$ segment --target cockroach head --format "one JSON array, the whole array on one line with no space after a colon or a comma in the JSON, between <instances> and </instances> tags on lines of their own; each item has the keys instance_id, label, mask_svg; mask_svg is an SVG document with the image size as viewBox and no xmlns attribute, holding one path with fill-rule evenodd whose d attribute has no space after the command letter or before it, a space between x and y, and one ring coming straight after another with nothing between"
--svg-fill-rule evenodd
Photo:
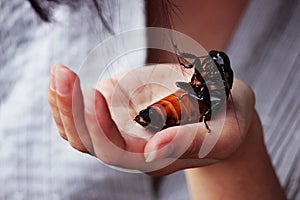
<instances>
[{"instance_id":1,"label":"cockroach head","mask_svg":"<svg viewBox=\"0 0 300 200\"><path fill-rule=\"evenodd\" d=\"M213 50L209 52L210 57L212 58L218 69L222 77L222 79L226 82L227 82L229 89L233 88L232 87L233 81L233 72L231 68L230 60L226 53L219 51Z\"/></svg>"},{"instance_id":2,"label":"cockroach head","mask_svg":"<svg viewBox=\"0 0 300 200\"><path fill-rule=\"evenodd\" d=\"M156 110L150 107L149 107L145 109L139 112L139 113L135 118L134 120L139 124L149 130L153 132L157 132L161 130L163 127L164 122L162 118L163 117L159 115Z\"/></svg>"}]
</instances>

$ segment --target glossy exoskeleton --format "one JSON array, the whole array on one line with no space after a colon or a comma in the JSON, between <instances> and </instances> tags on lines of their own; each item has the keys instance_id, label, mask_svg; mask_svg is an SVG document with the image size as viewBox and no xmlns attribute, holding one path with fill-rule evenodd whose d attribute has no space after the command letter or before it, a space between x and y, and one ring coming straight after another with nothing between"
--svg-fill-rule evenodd
<instances>
[{"instance_id":1,"label":"glossy exoskeleton","mask_svg":"<svg viewBox=\"0 0 300 200\"><path fill-rule=\"evenodd\" d=\"M135 121L149 130L153 132L157 132L163 129L174 126L204 121L203 122L210 133L210 129L206 121L211 120L211 113L213 109L217 109L222 103L226 102L233 84L233 72L230 65L230 61L227 55L223 52L214 50L209 52L209 56L201 56L199 57L192 54L179 52L178 54L183 58L193 60L190 65L186 65L181 62L179 64L185 68L194 68L194 74L193 74L190 82L176 82L176 86L180 88L178 91L154 103L143 110L135 117ZM195 110L196 107L200 110Z\"/></svg>"}]
</instances>

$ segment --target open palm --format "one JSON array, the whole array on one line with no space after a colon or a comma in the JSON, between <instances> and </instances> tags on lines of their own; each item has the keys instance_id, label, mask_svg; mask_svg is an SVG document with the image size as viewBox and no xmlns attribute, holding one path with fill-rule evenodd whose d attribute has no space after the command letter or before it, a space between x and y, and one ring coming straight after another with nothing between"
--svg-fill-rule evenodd
<instances>
[{"instance_id":1,"label":"open palm","mask_svg":"<svg viewBox=\"0 0 300 200\"><path fill-rule=\"evenodd\" d=\"M170 68L165 68L165 73L162 66L152 66L142 69L144 73L138 70L113 77L99 83L95 89L91 89L82 93L77 75L64 66L57 65L53 67L49 92L49 100L52 112L60 133L63 138L69 141L72 146L80 151L92 154L107 164L119 167L138 170L155 175L164 175L182 169L207 165L227 159L242 145L254 111L254 99L251 89L239 79L235 79L231 95L227 105L225 121L217 117L209 123L212 128L215 124L217 128L208 133L203 123L192 124L168 128L155 134L151 133L133 121L134 116L142 109L176 89L175 82L179 77L170 76ZM207 134L218 135L218 139L204 155L199 157L199 152ZM60 92L62 86L69 88L67 95ZM156 77L151 81L149 77ZM172 67L175 71L180 69Z\"/></svg>"}]
</instances>

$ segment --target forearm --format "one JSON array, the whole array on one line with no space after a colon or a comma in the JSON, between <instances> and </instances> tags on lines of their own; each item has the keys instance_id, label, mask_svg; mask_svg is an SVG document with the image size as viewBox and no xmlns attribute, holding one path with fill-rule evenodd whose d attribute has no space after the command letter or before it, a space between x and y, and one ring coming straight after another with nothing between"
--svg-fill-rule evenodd
<instances>
[{"instance_id":1,"label":"forearm","mask_svg":"<svg viewBox=\"0 0 300 200\"><path fill-rule=\"evenodd\" d=\"M214 165L186 170L186 175L192 199L207 199L205 200L214 199L262 199L264 200L285 199L284 193L280 185L273 169L263 141L261 125L257 115L255 115L249 128L249 132L245 138L245 142L238 151L233 154L230 158L226 160Z\"/></svg>"},{"instance_id":2,"label":"forearm","mask_svg":"<svg viewBox=\"0 0 300 200\"><path fill-rule=\"evenodd\" d=\"M260 123L257 117L252 122L245 142L241 147L230 159L211 166L186 170L187 178L193 199L255 199L284 199L284 195L279 183L274 172L263 142L262 132ZM242 14L249 0L237 1L229 3L224 1L202 1L194 0L184 1L170 0L177 4L180 10L177 16L171 13L173 28L195 39L208 50L215 49L222 50L226 49ZM169 28L164 15L165 10L161 8L161 1L156 0L146 2L147 12L147 26L165 27ZM148 62L177 62L171 55L161 51L148 51Z\"/></svg>"}]
</instances>

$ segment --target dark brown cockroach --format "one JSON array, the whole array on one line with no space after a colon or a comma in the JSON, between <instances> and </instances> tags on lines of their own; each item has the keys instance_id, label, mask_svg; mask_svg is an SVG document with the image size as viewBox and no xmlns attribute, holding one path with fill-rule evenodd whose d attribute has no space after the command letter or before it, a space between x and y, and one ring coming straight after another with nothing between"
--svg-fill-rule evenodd
<instances>
[{"instance_id":1,"label":"dark brown cockroach","mask_svg":"<svg viewBox=\"0 0 300 200\"><path fill-rule=\"evenodd\" d=\"M152 132L156 132L169 127L193 123L202 122L202 120L210 133L210 129L206 122L211 119L211 113L213 109L217 109L222 103L227 101L233 82L233 72L230 66L230 61L227 55L223 52L213 50L209 52L209 56L204 56L198 57L192 54L179 52L178 54L185 59L193 59L193 61L190 65L186 65L181 62L179 64L185 68L194 68L194 73L190 82L176 82L176 86L181 88L174 93L169 95L147 107L146 109L140 111L134 120L141 125ZM217 66L218 72L216 69Z\"/></svg>"}]
</instances>

